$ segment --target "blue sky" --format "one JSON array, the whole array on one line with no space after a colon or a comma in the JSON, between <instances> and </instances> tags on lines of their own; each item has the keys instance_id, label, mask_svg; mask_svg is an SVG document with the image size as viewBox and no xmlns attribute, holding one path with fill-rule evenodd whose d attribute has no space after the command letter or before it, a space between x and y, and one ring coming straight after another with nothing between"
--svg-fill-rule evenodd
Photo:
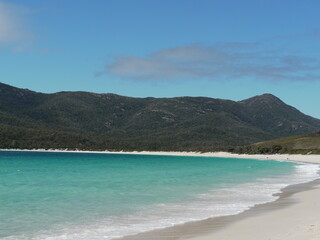
<instances>
[{"instance_id":1,"label":"blue sky","mask_svg":"<svg viewBox=\"0 0 320 240\"><path fill-rule=\"evenodd\" d=\"M236 100L240 100L264 93L271 93L307 114L320 118L319 104L320 100L320 1L316 0L271 0L267 1L253 0L158 0L15 0L0 1L0 81L15 86L48 93L59 91L86 91L117 94L138 97L204 96Z\"/></svg>"}]
</instances>

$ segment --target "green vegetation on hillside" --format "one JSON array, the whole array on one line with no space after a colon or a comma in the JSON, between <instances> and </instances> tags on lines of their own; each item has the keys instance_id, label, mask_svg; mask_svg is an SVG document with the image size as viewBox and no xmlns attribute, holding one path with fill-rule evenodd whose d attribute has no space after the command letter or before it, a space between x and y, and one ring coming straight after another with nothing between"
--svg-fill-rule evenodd
<instances>
[{"instance_id":1,"label":"green vegetation on hillside","mask_svg":"<svg viewBox=\"0 0 320 240\"><path fill-rule=\"evenodd\" d=\"M283 138L262 142L257 143L247 146L234 149L234 151L239 152L253 154L272 154L279 153L302 154L320 154L320 133L315 134L301 135Z\"/></svg>"},{"instance_id":2,"label":"green vegetation on hillside","mask_svg":"<svg viewBox=\"0 0 320 240\"><path fill-rule=\"evenodd\" d=\"M52 148L94 150L163 150L170 151L174 150L203 151L231 150L257 142L295 135L312 133L320 129L320 120L305 115L294 108L285 104L281 100L270 94L266 94L238 102L227 100L199 97L155 98L133 98L109 94L100 94L84 92L62 92L51 94L38 93L25 89L21 89L0 83L0 148Z\"/></svg>"}]
</instances>

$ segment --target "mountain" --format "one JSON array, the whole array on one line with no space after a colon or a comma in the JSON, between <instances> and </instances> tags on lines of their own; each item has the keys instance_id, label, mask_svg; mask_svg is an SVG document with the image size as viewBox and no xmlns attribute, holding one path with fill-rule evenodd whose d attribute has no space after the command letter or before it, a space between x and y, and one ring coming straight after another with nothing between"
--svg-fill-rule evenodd
<instances>
[{"instance_id":1,"label":"mountain","mask_svg":"<svg viewBox=\"0 0 320 240\"><path fill-rule=\"evenodd\" d=\"M254 97L246 100L240 101L240 103L245 105L255 125L263 129L268 132L270 132L275 136L289 136L299 134L308 133L312 133L316 131L314 127L319 128L319 119L312 118L302 113L293 107L287 105L278 98L270 94L265 94L263 95Z\"/></svg>"},{"instance_id":2,"label":"mountain","mask_svg":"<svg viewBox=\"0 0 320 240\"><path fill-rule=\"evenodd\" d=\"M204 151L224 150L229 148L277 138L301 134L312 133L320 129L320 120L303 114L296 109L283 103L280 99L270 94L266 94L237 102L235 101L202 97L150 98L134 98L110 94L100 94L85 92L61 92L50 94L46 94L18 88L0 83L0 148L72 148L98 150L104 149L119 150L188 150Z\"/></svg>"}]
</instances>

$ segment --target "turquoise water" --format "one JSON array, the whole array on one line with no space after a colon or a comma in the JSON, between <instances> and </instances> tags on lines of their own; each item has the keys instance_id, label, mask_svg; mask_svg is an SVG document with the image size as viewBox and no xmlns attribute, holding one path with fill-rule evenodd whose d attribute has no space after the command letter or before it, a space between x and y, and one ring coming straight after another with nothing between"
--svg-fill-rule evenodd
<instances>
[{"instance_id":1,"label":"turquoise water","mask_svg":"<svg viewBox=\"0 0 320 240\"><path fill-rule=\"evenodd\" d=\"M317 178L318 166L309 164L302 165L286 162L243 159L196 157L159 156L108 154L64 153L14 152L2 151L0 155L0 239L110 239L140 232L206 218L239 213L257 204L275 200L274 194L284 187L292 184L310 181Z\"/></svg>"}]
</instances>

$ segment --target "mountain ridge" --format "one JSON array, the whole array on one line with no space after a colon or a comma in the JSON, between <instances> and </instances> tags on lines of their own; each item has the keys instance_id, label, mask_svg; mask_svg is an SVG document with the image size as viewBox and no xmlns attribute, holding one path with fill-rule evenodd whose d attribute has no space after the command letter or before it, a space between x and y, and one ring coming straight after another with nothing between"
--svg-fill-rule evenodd
<instances>
[{"instance_id":1,"label":"mountain ridge","mask_svg":"<svg viewBox=\"0 0 320 240\"><path fill-rule=\"evenodd\" d=\"M63 148L129 150L188 150L211 151L249 144L256 142L294 135L312 133L320 129L320 120L306 115L286 104L272 94L264 94L240 101L203 97L152 98L154 97L140 98L128 97L110 93L73 92L67 91L47 94L14 87L0 83L0 136L2 140L0 147L5 148L36 148L40 146L47 148L56 147ZM36 131L36 136L41 136L42 142L29 132ZM47 136L55 133L58 137L52 140ZM72 139L72 144L68 144L67 138ZM21 137L17 136L16 132L20 132Z\"/></svg>"}]
</instances>

